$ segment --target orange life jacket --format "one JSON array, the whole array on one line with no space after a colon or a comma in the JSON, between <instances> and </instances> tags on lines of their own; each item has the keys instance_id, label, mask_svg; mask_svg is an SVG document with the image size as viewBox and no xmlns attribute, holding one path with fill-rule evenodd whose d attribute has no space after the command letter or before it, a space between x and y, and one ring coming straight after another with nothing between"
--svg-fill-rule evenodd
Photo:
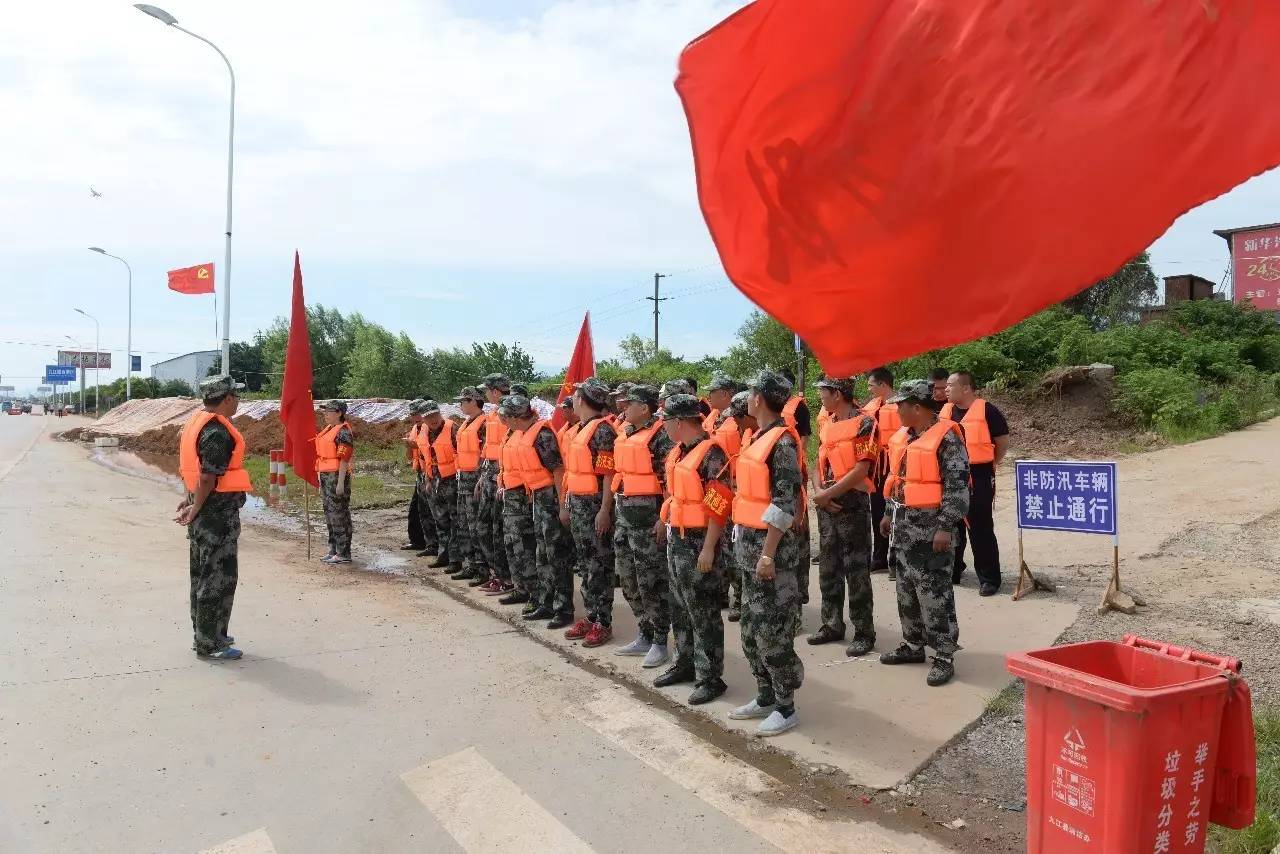
<instances>
[{"instance_id":1,"label":"orange life jacket","mask_svg":"<svg viewBox=\"0 0 1280 854\"><path fill-rule=\"evenodd\" d=\"M501 486L506 489L512 489L520 487L524 484L522 471L519 464L517 444L523 435L522 431L509 431L499 447L501 470Z\"/></svg>"},{"instance_id":2,"label":"orange life jacket","mask_svg":"<svg viewBox=\"0 0 1280 854\"><path fill-rule=\"evenodd\" d=\"M545 468L534 446L538 435L545 429L553 433L549 420L539 420L524 431L515 445L516 462L519 468L523 484L528 492L531 493L554 484L552 472Z\"/></svg>"},{"instance_id":3,"label":"orange life jacket","mask_svg":"<svg viewBox=\"0 0 1280 854\"><path fill-rule=\"evenodd\" d=\"M580 428L566 445L564 455L566 473L564 485L566 493L578 495L594 495L600 491L600 475L595 469L595 461L589 444L597 429L598 421L602 421L616 432L616 428L606 418L594 419L583 425L579 425Z\"/></svg>"},{"instance_id":4,"label":"orange life jacket","mask_svg":"<svg viewBox=\"0 0 1280 854\"><path fill-rule=\"evenodd\" d=\"M733 522L753 529L766 530L769 526L762 519L772 501L771 482L767 460L775 445L784 434L790 434L799 446L799 438L793 427L782 425L773 428L758 436L753 436L749 443L745 443L738 460L736 490L733 506Z\"/></svg>"},{"instance_id":5,"label":"orange life jacket","mask_svg":"<svg viewBox=\"0 0 1280 854\"><path fill-rule=\"evenodd\" d=\"M485 439L483 453L485 459L496 461L501 460L501 451L509 431L503 424L495 411L484 415L485 427Z\"/></svg>"},{"instance_id":6,"label":"orange life jacket","mask_svg":"<svg viewBox=\"0 0 1280 854\"><path fill-rule=\"evenodd\" d=\"M241 434L228 419L216 413L200 410L193 414L184 427L180 437L180 451L179 468L182 479L189 492L195 492L199 484L201 469L198 453L198 439L201 431L210 420L216 419L228 429L234 444L231 458L226 472L218 478L214 488L214 492L251 492L252 486L248 472L244 469L245 443Z\"/></svg>"},{"instance_id":7,"label":"orange life jacket","mask_svg":"<svg viewBox=\"0 0 1280 854\"><path fill-rule=\"evenodd\" d=\"M629 436L620 436L615 444L615 464L617 473L614 479L614 491L628 497L662 495L662 489L655 471L652 457L648 445L657 430L661 429L661 422L655 420L654 424L648 428L636 431Z\"/></svg>"},{"instance_id":8,"label":"orange life jacket","mask_svg":"<svg viewBox=\"0 0 1280 854\"><path fill-rule=\"evenodd\" d=\"M990 433L990 428L986 418L986 401L978 397L959 422L965 442L971 464L993 463L995 459L995 446ZM949 402L942 407L938 418L952 420L954 405Z\"/></svg>"},{"instance_id":9,"label":"orange life jacket","mask_svg":"<svg viewBox=\"0 0 1280 854\"><path fill-rule=\"evenodd\" d=\"M445 478L454 476L457 471L457 457L453 439L455 426L453 422L446 419L435 440L429 440L429 429L421 430L419 442L425 464L424 469L429 475Z\"/></svg>"},{"instance_id":10,"label":"orange life jacket","mask_svg":"<svg viewBox=\"0 0 1280 854\"><path fill-rule=\"evenodd\" d=\"M882 450L888 450L890 438L902 427L897 404L884 403L883 398L874 397L867 404L862 407L862 412L876 419L878 440Z\"/></svg>"},{"instance_id":11,"label":"orange life jacket","mask_svg":"<svg viewBox=\"0 0 1280 854\"><path fill-rule=\"evenodd\" d=\"M338 445L336 441L338 432L342 426L351 427L344 422L327 426L312 440L316 447L316 460L315 471L320 472L335 472L339 470L340 459L338 455ZM352 453L346 459L352 459L354 452L352 448Z\"/></svg>"},{"instance_id":12,"label":"orange life jacket","mask_svg":"<svg viewBox=\"0 0 1280 854\"><path fill-rule=\"evenodd\" d=\"M662 518L683 535L686 529L703 529L707 527L709 515L704 499L707 490L698 470L710 449L717 444L710 439L705 439L682 457L683 447L678 445L670 451L665 462L666 476L670 494L662 507Z\"/></svg>"},{"instance_id":13,"label":"orange life jacket","mask_svg":"<svg viewBox=\"0 0 1280 854\"><path fill-rule=\"evenodd\" d=\"M822 427L826 425L832 418L831 414L825 407L821 407L817 416L816 421L820 433Z\"/></svg>"},{"instance_id":14,"label":"orange life jacket","mask_svg":"<svg viewBox=\"0 0 1280 854\"><path fill-rule=\"evenodd\" d=\"M566 423L562 425L555 432L562 459L565 458L568 444L581 426L580 422L577 424L570 424Z\"/></svg>"},{"instance_id":15,"label":"orange life jacket","mask_svg":"<svg viewBox=\"0 0 1280 854\"><path fill-rule=\"evenodd\" d=\"M702 426L704 430L710 434L716 430L717 422L721 411L717 409L712 409L708 415L703 420Z\"/></svg>"},{"instance_id":16,"label":"orange life jacket","mask_svg":"<svg viewBox=\"0 0 1280 854\"><path fill-rule=\"evenodd\" d=\"M820 477L826 477L829 470L833 481L838 481L857 465L856 452L856 438L863 422L863 415L855 410L854 417L841 420L833 420L830 416L820 429L821 442L818 453L818 469ZM863 492L870 493L874 491L874 486L869 473L862 483L856 484L854 488Z\"/></svg>"},{"instance_id":17,"label":"orange life jacket","mask_svg":"<svg viewBox=\"0 0 1280 854\"><path fill-rule=\"evenodd\" d=\"M405 438L412 443L408 448L408 456L414 471L422 471L422 461L420 452L417 445L417 438L422 426L421 422L412 424Z\"/></svg>"},{"instance_id":18,"label":"orange life jacket","mask_svg":"<svg viewBox=\"0 0 1280 854\"><path fill-rule=\"evenodd\" d=\"M940 508L943 491L941 471L937 453L945 435L952 430L958 436L962 436L957 424L951 420L940 419L913 442L909 442L909 430L905 427L900 428L889 441L889 471L883 493L886 498L893 498L899 484L902 484L902 501L906 506L914 508ZM906 468L903 472L904 456Z\"/></svg>"},{"instance_id":19,"label":"orange life jacket","mask_svg":"<svg viewBox=\"0 0 1280 854\"><path fill-rule=\"evenodd\" d=\"M798 424L796 414L800 405L805 402L805 397L797 395L789 399L784 406L781 415L786 425L794 430Z\"/></svg>"},{"instance_id":20,"label":"orange life jacket","mask_svg":"<svg viewBox=\"0 0 1280 854\"><path fill-rule=\"evenodd\" d=\"M479 469L481 457L480 432L486 425L486 421L483 415L477 415L457 431L456 440L457 447L456 454L456 463L458 471L465 472L474 472Z\"/></svg>"}]
</instances>

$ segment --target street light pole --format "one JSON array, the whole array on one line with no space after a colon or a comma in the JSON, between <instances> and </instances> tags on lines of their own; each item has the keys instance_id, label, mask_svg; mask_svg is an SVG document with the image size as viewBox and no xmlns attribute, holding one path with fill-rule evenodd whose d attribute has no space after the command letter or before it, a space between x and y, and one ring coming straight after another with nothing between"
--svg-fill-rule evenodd
<instances>
[{"instance_id":1,"label":"street light pole","mask_svg":"<svg viewBox=\"0 0 1280 854\"><path fill-rule=\"evenodd\" d=\"M95 418L99 417L100 411L100 371L99 367L100 357L100 325L97 318L76 307L75 311L92 320L95 324L95 393L94 397L95 403ZM83 364L83 357L81 356L82 366Z\"/></svg>"},{"instance_id":2,"label":"street light pole","mask_svg":"<svg viewBox=\"0 0 1280 854\"><path fill-rule=\"evenodd\" d=\"M126 401L131 400L132 349L131 342L131 322L132 318L131 299L131 268L127 261L121 257L108 253L100 247L88 247L92 251L117 260L124 264L128 272L127 311L126 394Z\"/></svg>"},{"instance_id":3,"label":"street light pole","mask_svg":"<svg viewBox=\"0 0 1280 854\"><path fill-rule=\"evenodd\" d=\"M211 41L178 25L176 18L164 10L150 4L135 4L135 8L171 27L180 31L210 46L223 59L230 75L230 96L225 235L225 251L223 277L224 283L222 307L222 328L221 355L223 374L230 374L230 343L229 334L231 269L232 203L234 151L235 97L235 77L233 68L226 55Z\"/></svg>"},{"instance_id":4,"label":"street light pole","mask_svg":"<svg viewBox=\"0 0 1280 854\"><path fill-rule=\"evenodd\" d=\"M81 355L78 359L80 394L79 414L84 416L85 408L85 381L86 369ZM68 335L64 335L76 348L77 353L83 353L83 346L80 342ZM68 390L69 396L72 392Z\"/></svg>"}]
</instances>

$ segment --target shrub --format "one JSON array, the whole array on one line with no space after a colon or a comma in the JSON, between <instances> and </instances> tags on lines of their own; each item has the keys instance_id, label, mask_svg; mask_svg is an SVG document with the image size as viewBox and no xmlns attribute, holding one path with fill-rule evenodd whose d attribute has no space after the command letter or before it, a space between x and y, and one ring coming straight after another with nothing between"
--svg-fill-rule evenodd
<instances>
[{"instance_id":1,"label":"shrub","mask_svg":"<svg viewBox=\"0 0 1280 854\"><path fill-rule=\"evenodd\" d=\"M1196 397L1199 390L1197 383L1190 376L1171 368L1146 368L1123 374L1118 379L1119 392L1117 402L1121 409L1130 412L1143 426L1150 426L1156 421L1157 415L1163 413L1163 420L1170 425L1186 420L1188 411L1197 410Z\"/></svg>"},{"instance_id":2,"label":"shrub","mask_svg":"<svg viewBox=\"0 0 1280 854\"><path fill-rule=\"evenodd\" d=\"M1214 413L1217 424L1225 430L1235 430L1245 426L1246 422L1239 398L1233 390L1227 389L1220 397L1214 407Z\"/></svg>"}]
</instances>

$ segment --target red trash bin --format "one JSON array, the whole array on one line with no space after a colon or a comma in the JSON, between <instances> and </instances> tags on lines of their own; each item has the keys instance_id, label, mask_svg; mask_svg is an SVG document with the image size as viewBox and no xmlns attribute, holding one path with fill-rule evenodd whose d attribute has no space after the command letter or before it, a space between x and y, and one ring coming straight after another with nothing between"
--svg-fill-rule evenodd
<instances>
[{"instance_id":1,"label":"red trash bin","mask_svg":"<svg viewBox=\"0 0 1280 854\"><path fill-rule=\"evenodd\" d=\"M1027 818L1027 851L1036 854L1099 852L1107 854L1171 854L1175 852L1203 852L1209 822L1239 829L1253 823L1256 797L1256 758L1249 686L1239 675L1241 662L1127 635L1122 642L1094 641L1007 655L1006 668L1026 682Z\"/></svg>"}]
</instances>

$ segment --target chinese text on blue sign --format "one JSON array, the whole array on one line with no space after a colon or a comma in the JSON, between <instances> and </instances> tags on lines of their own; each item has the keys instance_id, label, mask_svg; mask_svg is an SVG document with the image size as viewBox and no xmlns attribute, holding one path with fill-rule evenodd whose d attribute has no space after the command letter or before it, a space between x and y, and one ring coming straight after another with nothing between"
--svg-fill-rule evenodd
<instances>
[{"instance_id":1,"label":"chinese text on blue sign","mask_svg":"<svg viewBox=\"0 0 1280 854\"><path fill-rule=\"evenodd\" d=\"M1116 513L1116 464L1111 462L1017 461L1016 466L1016 486L1018 510L1018 524L1019 528L1113 535L1117 534Z\"/></svg>"}]
</instances>

